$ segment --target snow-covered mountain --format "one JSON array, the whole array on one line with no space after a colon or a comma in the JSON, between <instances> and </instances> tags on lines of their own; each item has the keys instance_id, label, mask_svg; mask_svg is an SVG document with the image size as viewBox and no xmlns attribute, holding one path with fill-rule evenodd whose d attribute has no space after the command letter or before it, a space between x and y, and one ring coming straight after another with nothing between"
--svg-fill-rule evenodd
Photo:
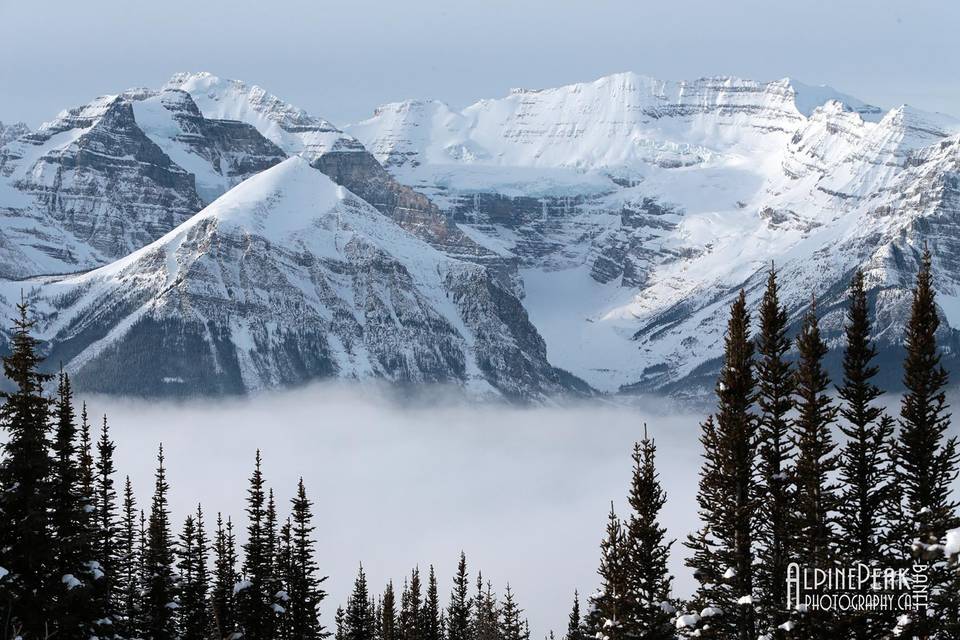
<instances>
[{"instance_id":1,"label":"snow-covered mountain","mask_svg":"<svg viewBox=\"0 0 960 640\"><path fill-rule=\"evenodd\" d=\"M829 338L839 338L845 284L857 265L866 268L884 357L895 358L911 281L923 243L933 249L948 357L960 355L960 189L960 122L905 106L884 110L829 88L807 86L790 79L764 83L727 77L672 83L625 73L555 89L519 90L457 110L437 101L409 101L380 106L370 119L341 129L255 86L202 73L182 73L159 88L128 90L62 113L33 133L18 127L0 146L0 303L11 304L24 289L42 312L40 327L54 355L89 389L130 393L234 392L299 383L316 377L383 378L400 383L450 381L482 393L530 399L561 392L588 392L578 377L603 391L642 389L696 393L705 389L717 364L728 305L742 286L755 303L771 260L780 269L783 293L795 320L815 294Z\"/></svg>"},{"instance_id":2,"label":"snow-covered mountain","mask_svg":"<svg viewBox=\"0 0 960 640\"><path fill-rule=\"evenodd\" d=\"M5 124L0 120L0 147L10 142L23 135L29 133L29 128L25 123L21 122L10 124Z\"/></svg>"},{"instance_id":3,"label":"snow-covered mountain","mask_svg":"<svg viewBox=\"0 0 960 640\"><path fill-rule=\"evenodd\" d=\"M586 384L547 363L544 344L518 298L517 262L477 245L425 197L398 183L356 139L259 88L202 73L177 75L160 90L132 89L65 112L33 133L23 132L0 148L0 279L4 280L2 301L8 308L24 290L42 316L37 328L49 343L50 361L63 362L82 389L152 395L238 392L295 384L322 377L382 378L399 383L454 382L476 393L526 400L569 392L590 393Z\"/></svg>"},{"instance_id":4,"label":"snow-covered mountain","mask_svg":"<svg viewBox=\"0 0 960 640\"><path fill-rule=\"evenodd\" d=\"M247 180L156 241L107 266L76 276L7 283L2 295L10 300L26 285L40 319L37 330L54 345L50 358L68 363L78 385L86 390L150 395L221 394L300 384L316 378L385 379L399 384L456 383L473 393L516 399L543 398L587 386L546 363L544 344L519 302L481 266L451 258L418 239L299 157L293 157Z\"/></svg>"},{"instance_id":5,"label":"snow-covered mountain","mask_svg":"<svg viewBox=\"0 0 960 640\"><path fill-rule=\"evenodd\" d=\"M796 319L815 293L832 337L838 336L843 289L853 269L863 264L876 297L880 339L894 346L909 284L921 245L927 241L935 253L942 309L950 326L960 326L958 249L960 128L956 119L903 106L886 112L826 87L810 87L788 79L763 83L727 77L668 83L625 72L585 83L544 90L514 90L505 98L481 101L458 112L437 101L410 101L380 106L370 119L348 127L400 181L428 194L480 244L521 261L527 309L546 340L550 359L603 390L687 388L717 363L728 304L741 286L757 301L767 267L776 260L790 310ZM948 350L957 341L947 330Z\"/></svg>"}]
</instances>

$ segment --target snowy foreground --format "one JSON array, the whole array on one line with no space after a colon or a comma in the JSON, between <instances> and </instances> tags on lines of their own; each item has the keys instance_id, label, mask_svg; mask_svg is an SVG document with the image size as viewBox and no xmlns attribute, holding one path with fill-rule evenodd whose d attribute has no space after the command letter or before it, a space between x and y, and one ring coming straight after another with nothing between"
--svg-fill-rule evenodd
<instances>
[{"instance_id":1,"label":"snowy foreground","mask_svg":"<svg viewBox=\"0 0 960 640\"><path fill-rule=\"evenodd\" d=\"M587 595L597 589L596 570L610 499L623 511L631 468L630 450L646 422L658 445L662 479L670 497L663 516L673 536L681 538L696 526L694 502L699 451L697 443L698 415L657 415L663 407L652 404L644 410L608 405L529 409L465 406L452 402L434 408L399 407L369 392L316 387L250 399L198 404L142 403L103 397L87 399L92 415L108 412L121 474L129 473L139 496L150 492L157 444L164 442L174 520L179 523L200 500L211 522L218 510L243 522L243 501L257 446L262 450L265 477L285 505L301 473L315 505L319 560L330 596L323 607L324 624L331 625L334 608L345 602L361 559L372 585L382 585L391 577L397 585L417 563L423 569L434 562L446 597L461 548L466 552L472 577L478 567L501 594L507 579L527 610L534 638L564 627L574 588ZM686 594L694 586L677 551L673 564L678 590Z\"/></svg>"}]
</instances>

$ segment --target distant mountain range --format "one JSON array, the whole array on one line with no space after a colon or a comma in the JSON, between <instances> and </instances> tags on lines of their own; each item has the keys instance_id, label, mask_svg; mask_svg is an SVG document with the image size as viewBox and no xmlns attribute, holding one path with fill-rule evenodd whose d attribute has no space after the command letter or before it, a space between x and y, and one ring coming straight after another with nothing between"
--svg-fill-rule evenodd
<instances>
[{"instance_id":1,"label":"distant mountain range","mask_svg":"<svg viewBox=\"0 0 960 640\"><path fill-rule=\"evenodd\" d=\"M51 360L64 363L83 390L150 396L240 393L327 378L382 379L401 385L453 383L476 395L540 401L559 395L646 391L699 395L709 388L718 363L728 306L741 287L755 303L772 260L780 271L785 300L795 321L815 295L827 337L839 348L845 286L856 266L865 267L883 359L895 360L918 256L925 242L933 250L947 358L957 357L960 303L960 121L902 106L887 111L825 87L723 78L670 83L628 73L553 89L519 90L457 110L437 101L408 101L379 106L370 119L340 129L254 86L200 72L176 75L160 89L133 89L63 112L37 130L0 124L0 304L9 316L22 293L32 301Z\"/></svg>"}]
</instances>

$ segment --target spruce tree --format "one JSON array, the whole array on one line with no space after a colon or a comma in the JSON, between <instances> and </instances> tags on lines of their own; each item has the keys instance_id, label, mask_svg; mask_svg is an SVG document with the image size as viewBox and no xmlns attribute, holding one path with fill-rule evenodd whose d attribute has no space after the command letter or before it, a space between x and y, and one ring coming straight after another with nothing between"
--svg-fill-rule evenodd
<instances>
[{"instance_id":1,"label":"spruce tree","mask_svg":"<svg viewBox=\"0 0 960 640\"><path fill-rule=\"evenodd\" d=\"M361 564L344 616L343 627L344 640L373 640L375 622L373 608L371 604L365 573Z\"/></svg>"},{"instance_id":2,"label":"spruce tree","mask_svg":"<svg viewBox=\"0 0 960 640\"><path fill-rule=\"evenodd\" d=\"M698 496L699 513L704 526L686 542L694 554L688 561L701 585L694 597L694 603L701 603L711 615L701 623L700 636L706 624L717 637L755 640L757 634L755 613L752 605L757 498L756 470L757 420L750 410L755 396L753 370L754 345L749 336L750 317L746 307L746 294L742 291L732 306L726 334L724 359L716 389L718 404L715 418L708 419L702 426L701 442L704 447L704 467L701 474Z\"/></svg>"},{"instance_id":3,"label":"spruce tree","mask_svg":"<svg viewBox=\"0 0 960 640\"><path fill-rule=\"evenodd\" d=\"M43 386L52 376L39 372L38 341L30 334L33 323L28 317L28 305L21 302L9 340L10 354L2 358L5 375L12 385L12 390L0 392L4 402L0 409L0 426L5 431L4 456L0 462L0 537L0 565L8 572L0 584L0 624L4 625L3 634L10 639L16 630L24 637L44 637L50 632L51 608L61 584L50 584L55 562L55 542L50 528L51 481L55 466L49 452L49 414L51 403L43 394Z\"/></svg>"},{"instance_id":4,"label":"spruce tree","mask_svg":"<svg viewBox=\"0 0 960 640\"><path fill-rule=\"evenodd\" d=\"M72 391L69 377L61 371L59 375L57 399L55 405L55 435L53 440L54 468L51 491L52 498L51 511L52 534L55 541L55 565L49 578L57 585L53 621L60 637L84 640L93 632L93 578L88 570L92 549L90 514L81 493L78 459L75 443L77 436Z\"/></svg>"},{"instance_id":5,"label":"spruce tree","mask_svg":"<svg viewBox=\"0 0 960 640\"><path fill-rule=\"evenodd\" d=\"M631 604L627 602L629 577L626 568L626 549L622 526L611 502L606 529L606 535L601 544L601 555L598 573L601 579L600 589L590 598L591 608L587 617L587 628L590 636L599 640L619 640L626 637L623 622L624 614Z\"/></svg>"},{"instance_id":6,"label":"spruce tree","mask_svg":"<svg viewBox=\"0 0 960 640\"><path fill-rule=\"evenodd\" d=\"M478 571L472 618L470 627L473 640L499 640L501 631L497 601L496 596L489 581L485 584L483 580L482 573Z\"/></svg>"},{"instance_id":7,"label":"spruce tree","mask_svg":"<svg viewBox=\"0 0 960 640\"><path fill-rule=\"evenodd\" d=\"M116 629L117 635L124 638L133 638L140 637L140 597L141 586L140 579L141 574L138 542L136 501L129 476L125 479L122 510L117 546L118 552L116 565L115 596L115 608L117 612Z\"/></svg>"},{"instance_id":8,"label":"spruce tree","mask_svg":"<svg viewBox=\"0 0 960 640\"><path fill-rule=\"evenodd\" d=\"M823 358L829 351L821 337L815 304L811 303L797 339L798 360L795 375L795 408L797 414L792 426L792 431L797 453L794 475L794 514L792 519L795 532L795 547L797 555L807 569L831 569L836 563L836 542L835 519L839 504L838 488L833 479L839 464L831 429L837 412L828 394L830 381L823 367ZM817 610L803 617L802 637L814 639L831 637L834 633L835 616L829 611Z\"/></svg>"},{"instance_id":9,"label":"spruce tree","mask_svg":"<svg viewBox=\"0 0 960 640\"><path fill-rule=\"evenodd\" d=\"M584 637L580 609L579 594L575 589L571 611L569 615L567 631L564 640L584 640Z\"/></svg>"},{"instance_id":10,"label":"spruce tree","mask_svg":"<svg viewBox=\"0 0 960 640\"><path fill-rule=\"evenodd\" d=\"M951 493L951 485L957 478L959 462L956 437L948 436L950 418L945 392L949 377L942 363L936 335L940 323L933 284L931 253L925 248L913 291L911 313L905 332L904 395L901 404L899 437L895 447L897 484L903 495L904 520L897 531L901 546L914 546L916 562L925 566L931 594L944 594L931 598L930 606L912 615L913 621L902 633L923 637L953 637L949 633L960 633L960 629L945 629L945 618L956 618L957 602L955 576L933 561L930 545L935 545L948 529L957 526L957 504Z\"/></svg>"},{"instance_id":11,"label":"spruce tree","mask_svg":"<svg viewBox=\"0 0 960 640\"><path fill-rule=\"evenodd\" d=\"M506 584L503 601L500 607L500 627L499 638L502 640L523 640L527 632L521 617L523 610L517 605L509 583Z\"/></svg>"},{"instance_id":12,"label":"spruce tree","mask_svg":"<svg viewBox=\"0 0 960 640\"><path fill-rule=\"evenodd\" d=\"M218 513L216 534L214 540L215 565L213 586L211 596L211 608L214 637L223 640L231 640L237 632L236 623L235 594L234 590L237 583L235 538L229 517L224 527L222 515Z\"/></svg>"},{"instance_id":13,"label":"spruce tree","mask_svg":"<svg viewBox=\"0 0 960 640\"><path fill-rule=\"evenodd\" d=\"M278 547L275 562L275 572L279 585L279 590L275 595L279 616L275 633L275 639L280 640L288 640L291 636L291 608L290 587L295 572L293 566L293 538L291 518L288 517L281 527L278 538Z\"/></svg>"},{"instance_id":14,"label":"spruce tree","mask_svg":"<svg viewBox=\"0 0 960 640\"><path fill-rule=\"evenodd\" d=\"M868 566L890 566L888 531L896 493L892 480L892 464L893 422L876 403L883 391L871 381L879 370L872 362L878 353L870 338L871 326L863 272L857 269L850 284L845 332L846 342L843 358L843 384L836 389L842 402L839 412L842 418L840 428L846 439L840 458L840 475L841 485L837 523L839 551L846 569L858 564ZM881 639L894 625L892 617L881 612L852 611L842 616L840 632L857 640ZM865 585L861 595L870 595L869 585Z\"/></svg>"},{"instance_id":15,"label":"spruce tree","mask_svg":"<svg viewBox=\"0 0 960 640\"><path fill-rule=\"evenodd\" d=\"M771 266L764 295L759 310L759 332L756 339L756 361L758 424L759 516L757 538L757 565L756 586L761 627L770 635L789 619L786 603L787 568L790 562L791 467L793 454L788 415L792 407L793 378L790 363L787 357L791 344L787 334L788 314L780 301L776 269Z\"/></svg>"},{"instance_id":16,"label":"spruce tree","mask_svg":"<svg viewBox=\"0 0 960 640\"><path fill-rule=\"evenodd\" d=\"M395 596L392 580L387 585L383 595L380 611L380 632L379 636L380 640L397 640L396 628L397 624L397 614Z\"/></svg>"},{"instance_id":17,"label":"spruce tree","mask_svg":"<svg viewBox=\"0 0 960 640\"><path fill-rule=\"evenodd\" d=\"M627 636L647 638L651 640L672 638L674 634L671 623L669 598L672 579L668 569L669 552L673 542L666 539L666 528L659 524L659 514L666 502L666 495L660 483L655 465L656 449L654 441L647 436L645 424L643 441L635 443L632 457L634 465L628 501L631 511L626 523L624 546L625 554L628 605L623 622Z\"/></svg>"},{"instance_id":18,"label":"spruce tree","mask_svg":"<svg viewBox=\"0 0 960 640\"><path fill-rule=\"evenodd\" d=\"M116 445L110 438L107 417L104 415L100 436L97 445L96 475L95 484L93 536L93 556L96 562L93 568L95 605L97 612L95 635L102 640L111 636L115 631L113 622L117 614L115 605L119 554L118 546L117 499L113 477L115 470L113 460Z\"/></svg>"},{"instance_id":19,"label":"spruce tree","mask_svg":"<svg viewBox=\"0 0 960 640\"><path fill-rule=\"evenodd\" d=\"M422 596L422 589L418 568L413 568L409 582L405 582L404 588L401 597L401 605L398 617L398 635L403 640L420 640L420 631Z\"/></svg>"},{"instance_id":20,"label":"spruce tree","mask_svg":"<svg viewBox=\"0 0 960 640\"><path fill-rule=\"evenodd\" d=\"M79 475L80 491L84 504L95 505L95 464L92 452L93 446L91 435L91 430L86 403L82 404L78 451L79 459Z\"/></svg>"},{"instance_id":21,"label":"spruce tree","mask_svg":"<svg viewBox=\"0 0 960 640\"><path fill-rule=\"evenodd\" d=\"M335 628L334 636L335 640L346 640L345 613L343 607L338 607L335 612L334 620Z\"/></svg>"},{"instance_id":22,"label":"spruce tree","mask_svg":"<svg viewBox=\"0 0 960 640\"><path fill-rule=\"evenodd\" d=\"M307 496L302 477L298 482L297 495L292 501L292 538L291 573L288 584L291 637L295 640L310 640L325 637L326 633L319 621L319 607L326 595L320 585L328 578L319 576L312 535L315 529L312 523L312 505Z\"/></svg>"},{"instance_id":23,"label":"spruce tree","mask_svg":"<svg viewBox=\"0 0 960 640\"><path fill-rule=\"evenodd\" d=\"M472 603L468 595L469 589L469 581L465 554L461 552L460 558L454 580L453 588L449 600L446 619L447 627L447 640L471 640L470 626Z\"/></svg>"},{"instance_id":24,"label":"spruce tree","mask_svg":"<svg viewBox=\"0 0 960 640\"><path fill-rule=\"evenodd\" d=\"M206 640L212 627L207 602L209 583L207 571L207 559L208 545L203 524L202 508L198 505L196 519L192 514L186 518L181 535L178 550L179 586L180 595L179 604L179 640Z\"/></svg>"},{"instance_id":25,"label":"spruce tree","mask_svg":"<svg viewBox=\"0 0 960 640\"><path fill-rule=\"evenodd\" d=\"M699 530L689 535L685 545L692 553L684 563L691 569L698 584L695 594L688 605L692 610L687 619L693 620L685 629L685 633L695 633L698 638L724 638L735 637L729 616L714 616L706 623L711 629L700 629L698 611L720 611L716 603L729 601L731 597L730 572L726 563L728 556L723 547L723 541L714 535L714 531L726 530L723 516L732 510L732 496L725 489L724 476L724 460L720 454L721 449L713 416L708 416L701 426L700 442L703 450L697 498L699 518L703 524Z\"/></svg>"},{"instance_id":26,"label":"spruce tree","mask_svg":"<svg viewBox=\"0 0 960 640\"><path fill-rule=\"evenodd\" d=\"M172 640L177 635L176 620L177 596L176 576L174 569L174 547L170 525L170 519L167 495L169 490L164 463L163 448L161 444L158 454L158 464L155 477L155 488L151 506L146 535L146 547L143 560L143 639L148 640Z\"/></svg>"},{"instance_id":27,"label":"spruce tree","mask_svg":"<svg viewBox=\"0 0 960 640\"><path fill-rule=\"evenodd\" d=\"M440 602L438 585L433 565L431 564L429 569L428 580L423 612L424 616L422 635L422 640L441 640L442 636L442 611Z\"/></svg>"},{"instance_id":28,"label":"spruce tree","mask_svg":"<svg viewBox=\"0 0 960 640\"><path fill-rule=\"evenodd\" d=\"M259 449L256 455L255 471L251 477L248 492L246 513L248 517L247 540L243 547L244 551L243 573L245 579L237 586L236 609L240 631L247 640L269 640L272 636L275 614L272 608L274 593L269 591L273 583L273 559L271 553L271 532L264 488L264 481L261 470L261 459Z\"/></svg>"},{"instance_id":29,"label":"spruce tree","mask_svg":"<svg viewBox=\"0 0 960 640\"><path fill-rule=\"evenodd\" d=\"M278 627L281 622L281 618L285 611L286 604L283 599L286 595L283 586L281 577L278 573L279 536L278 521L274 494L272 488L268 490L267 504L264 523L266 534L266 559L268 566L265 583L265 591L270 612L269 632L271 638L276 638Z\"/></svg>"}]
</instances>

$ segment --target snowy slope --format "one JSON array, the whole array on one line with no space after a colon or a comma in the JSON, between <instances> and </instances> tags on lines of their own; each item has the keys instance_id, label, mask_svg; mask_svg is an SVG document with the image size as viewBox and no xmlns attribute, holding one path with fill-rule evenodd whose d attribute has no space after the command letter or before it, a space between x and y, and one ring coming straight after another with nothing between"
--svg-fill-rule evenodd
<instances>
[{"instance_id":1,"label":"snowy slope","mask_svg":"<svg viewBox=\"0 0 960 640\"><path fill-rule=\"evenodd\" d=\"M25 135L31 131L25 123L21 122L9 124L5 124L0 120L0 147L12 141L21 136Z\"/></svg>"},{"instance_id":2,"label":"snowy slope","mask_svg":"<svg viewBox=\"0 0 960 640\"><path fill-rule=\"evenodd\" d=\"M252 125L289 155L302 155L310 160L329 152L363 151L363 146L353 138L345 134L323 118L315 117L269 93L260 87L237 80L222 79L208 72L190 73L176 73L163 88L180 90L190 94L204 116L208 118L240 121Z\"/></svg>"},{"instance_id":3,"label":"snowy slope","mask_svg":"<svg viewBox=\"0 0 960 640\"><path fill-rule=\"evenodd\" d=\"M398 383L453 383L479 394L527 400L587 387L546 363L544 343L528 321L522 306L481 267L448 257L416 238L296 156L245 181L157 241L109 265L79 276L6 285L2 296L9 302L26 283L41 319L39 330L53 345L52 358L66 361L79 386L90 390L151 395L231 393L298 384L317 378L385 379Z\"/></svg>"},{"instance_id":4,"label":"snowy slope","mask_svg":"<svg viewBox=\"0 0 960 640\"><path fill-rule=\"evenodd\" d=\"M923 241L936 249L944 314L951 326L960 326L960 306L954 303L960 276L955 239L960 232L960 200L957 196L958 120L904 106L886 112L826 87L812 87L787 79L766 83L730 78L709 78L688 82L666 82L626 73L554 89L514 91L505 98L483 100L458 112L437 101L410 101L378 107L372 118L345 129L358 137L399 180L431 195L478 243L521 260L526 306L547 343L550 359L607 392L623 388L672 389L709 379L710 364L720 355L725 316L733 295L743 285L756 300L766 267L774 260L782 270L787 303L796 319L813 293L819 296L831 337L837 337L842 289L856 265L865 265L878 302L878 331L893 354L906 290Z\"/></svg>"},{"instance_id":5,"label":"snowy slope","mask_svg":"<svg viewBox=\"0 0 960 640\"><path fill-rule=\"evenodd\" d=\"M137 123L141 130L169 156L176 164L194 175L197 193L206 202L211 202L244 179L280 162L287 157L286 153L259 133L252 125L236 121L204 118L188 93L178 90L168 89L158 93L145 93L143 99L134 100L133 107Z\"/></svg>"},{"instance_id":6,"label":"snowy slope","mask_svg":"<svg viewBox=\"0 0 960 640\"><path fill-rule=\"evenodd\" d=\"M34 132L22 136L0 148L0 232L4 240L19 247L24 261L0 262L0 277L20 277L31 274L75 271L118 258L152 240L191 215L202 206L193 187L193 177L170 160L136 125L130 101L119 95L109 95L64 112Z\"/></svg>"}]
</instances>

